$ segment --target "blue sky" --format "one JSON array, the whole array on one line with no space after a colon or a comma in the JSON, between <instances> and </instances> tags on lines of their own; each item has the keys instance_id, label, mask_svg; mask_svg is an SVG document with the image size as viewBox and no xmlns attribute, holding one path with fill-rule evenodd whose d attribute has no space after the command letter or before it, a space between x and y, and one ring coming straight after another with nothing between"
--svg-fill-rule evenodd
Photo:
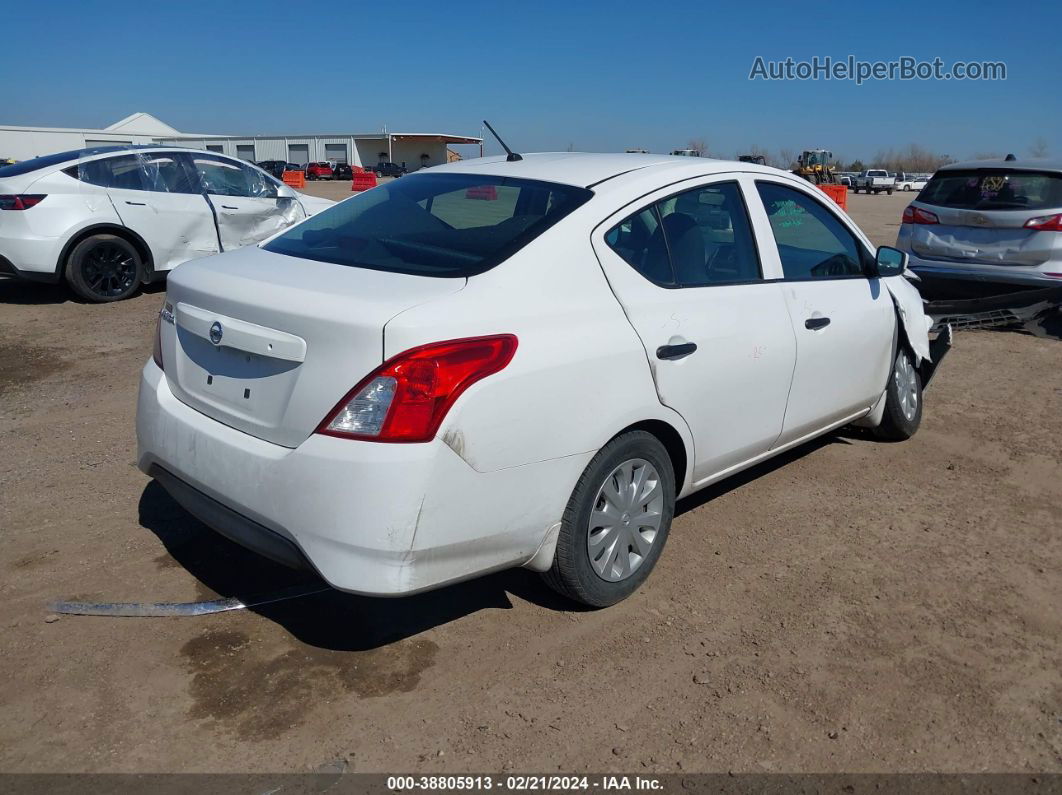
<instances>
[{"instance_id":1,"label":"blue sky","mask_svg":"<svg viewBox=\"0 0 1062 795\"><path fill-rule=\"evenodd\" d=\"M730 156L755 144L770 150L826 147L846 160L914 142L957 158L988 151L1025 153L1042 136L1052 156L1062 156L1062 105L1057 90L1062 54L1034 31L1037 17L1050 28L1052 16L987 2L854 3L758 2L438 2L344 3L183 1L171 9L142 3L43 1L6 6L2 15L6 71L0 89L0 123L57 126L103 126L136 111L150 112L181 130L214 133L368 132L382 129L480 134L480 119L487 117L515 149L609 151L641 146L660 153L703 138L713 153ZM764 82L747 79L754 60L849 56L867 60L899 58L1006 61L1007 81Z\"/></svg>"}]
</instances>

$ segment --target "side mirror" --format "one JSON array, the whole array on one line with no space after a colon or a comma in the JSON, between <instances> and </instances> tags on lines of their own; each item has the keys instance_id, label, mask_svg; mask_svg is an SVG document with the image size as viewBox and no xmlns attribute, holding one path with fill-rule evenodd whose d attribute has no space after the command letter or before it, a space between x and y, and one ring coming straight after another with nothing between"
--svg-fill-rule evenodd
<instances>
[{"instance_id":1,"label":"side mirror","mask_svg":"<svg viewBox=\"0 0 1062 795\"><path fill-rule=\"evenodd\" d=\"M282 199L293 199L297 198L297 194L295 190L286 184L281 184L277 186L277 198Z\"/></svg>"},{"instance_id":2,"label":"side mirror","mask_svg":"<svg viewBox=\"0 0 1062 795\"><path fill-rule=\"evenodd\" d=\"M900 275L906 270L908 262L908 255L904 252L890 246L882 246L877 249L874 268L876 273L872 275L880 277L887 277Z\"/></svg>"}]
</instances>

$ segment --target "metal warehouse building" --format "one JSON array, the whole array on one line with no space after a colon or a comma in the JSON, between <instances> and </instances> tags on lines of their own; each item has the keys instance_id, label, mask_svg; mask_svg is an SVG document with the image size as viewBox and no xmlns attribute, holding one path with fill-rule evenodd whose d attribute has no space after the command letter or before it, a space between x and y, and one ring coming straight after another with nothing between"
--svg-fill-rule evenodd
<instances>
[{"instance_id":1,"label":"metal warehouse building","mask_svg":"<svg viewBox=\"0 0 1062 795\"><path fill-rule=\"evenodd\" d=\"M316 161L328 161L368 167L384 161L401 164L411 171L421 168L447 163L447 147L452 144L479 144L481 139L437 133L372 133L368 134L298 134L278 136L225 136L165 138L159 142L169 145L177 145L218 152L254 162L280 160L301 165Z\"/></svg>"},{"instance_id":2,"label":"metal warehouse building","mask_svg":"<svg viewBox=\"0 0 1062 795\"><path fill-rule=\"evenodd\" d=\"M384 160L402 164L410 171L447 162L449 145L480 144L481 138L439 133L366 133L263 135L236 136L180 132L147 113L136 113L103 129L21 127L0 125L0 156L23 160L50 153L87 147L128 144L159 144L180 146L219 152L250 161L283 160L301 165L316 161L342 162L357 166L372 166Z\"/></svg>"}]
</instances>

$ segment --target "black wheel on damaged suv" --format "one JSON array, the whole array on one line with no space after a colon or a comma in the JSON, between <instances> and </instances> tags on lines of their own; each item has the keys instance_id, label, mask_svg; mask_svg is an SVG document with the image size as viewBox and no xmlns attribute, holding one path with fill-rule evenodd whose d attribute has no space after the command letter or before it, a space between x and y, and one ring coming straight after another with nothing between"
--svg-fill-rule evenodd
<instances>
[{"instance_id":1,"label":"black wheel on damaged suv","mask_svg":"<svg viewBox=\"0 0 1062 795\"><path fill-rule=\"evenodd\" d=\"M68 283L78 296L90 302L108 302L122 300L134 294L140 286L142 271L142 264L139 252L126 240L113 234L97 234L80 241L68 255L65 267L65 276Z\"/></svg>"}]
</instances>

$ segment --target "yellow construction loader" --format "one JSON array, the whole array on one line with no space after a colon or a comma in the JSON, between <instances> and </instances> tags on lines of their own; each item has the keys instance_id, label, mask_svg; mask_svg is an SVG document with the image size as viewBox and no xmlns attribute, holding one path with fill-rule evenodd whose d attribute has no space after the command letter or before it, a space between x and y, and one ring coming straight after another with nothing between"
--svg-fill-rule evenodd
<instances>
[{"instance_id":1,"label":"yellow construction loader","mask_svg":"<svg viewBox=\"0 0 1062 795\"><path fill-rule=\"evenodd\" d=\"M802 177L814 184L838 184L837 176L835 168L831 163L833 156L832 152L823 149L804 150L798 159L798 167L793 170L794 174Z\"/></svg>"}]
</instances>

